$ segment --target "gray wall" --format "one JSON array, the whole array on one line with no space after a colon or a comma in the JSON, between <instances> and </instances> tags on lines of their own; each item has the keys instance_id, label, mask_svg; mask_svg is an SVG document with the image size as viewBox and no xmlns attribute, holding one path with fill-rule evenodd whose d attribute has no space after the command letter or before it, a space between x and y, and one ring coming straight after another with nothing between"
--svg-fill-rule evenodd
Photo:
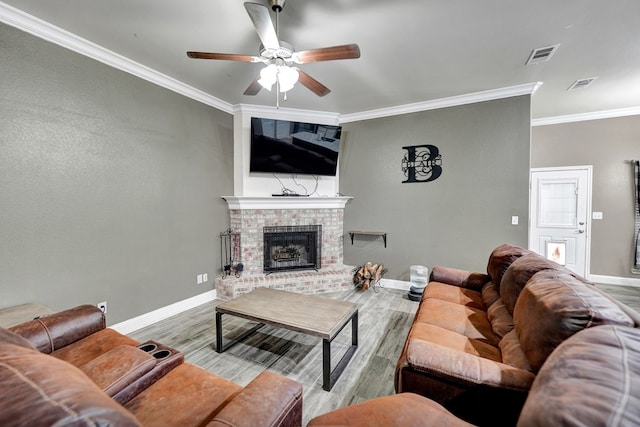
<instances>
[{"instance_id":1,"label":"gray wall","mask_svg":"<svg viewBox=\"0 0 640 427\"><path fill-rule=\"evenodd\" d=\"M593 211L603 212L603 220L592 220L591 249L591 274L619 277L639 277L631 274L634 253L633 169L628 160L640 159L640 116L632 116L544 126L532 127L532 167L548 167L586 165L593 165L593 181L592 204Z\"/></svg>"},{"instance_id":2,"label":"gray wall","mask_svg":"<svg viewBox=\"0 0 640 427\"><path fill-rule=\"evenodd\" d=\"M233 125L232 116L0 23L0 307L35 301L57 310L84 303L108 302L108 322L112 324L212 289L213 279L220 262L218 233L229 226L228 210L220 195L232 193ZM209 272L209 284L196 285L196 273Z\"/></svg>"},{"instance_id":3,"label":"gray wall","mask_svg":"<svg viewBox=\"0 0 640 427\"><path fill-rule=\"evenodd\" d=\"M347 235L345 239L345 264L356 265L369 261L382 263L390 270L385 278L408 280L410 265L417 264L428 266L441 265L485 272L488 257L492 249L505 242L527 247L529 161L530 157L530 95L511 98L443 109L344 124L344 149L340 161L340 193L355 197L345 208L345 233L350 230L375 230L388 232L388 246L385 250L381 238L356 237L353 246ZM405 153L402 146L430 144L438 147L442 155L443 173L436 181L423 183L402 183L404 176L401 170L401 162ZM511 225L511 215L519 215L519 226Z\"/></svg>"}]
</instances>

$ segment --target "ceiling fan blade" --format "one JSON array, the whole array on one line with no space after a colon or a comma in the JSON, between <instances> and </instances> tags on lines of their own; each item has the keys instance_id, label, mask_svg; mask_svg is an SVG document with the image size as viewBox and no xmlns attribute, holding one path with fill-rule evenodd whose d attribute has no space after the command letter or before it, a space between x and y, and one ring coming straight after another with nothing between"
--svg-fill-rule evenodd
<instances>
[{"instance_id":1,"label":"ceiling fan blade","mask_svg":"<svg viewBox=\"0 0 640 427\"><path fill-rule=\"evenodd\" d=\"M299 63L308 63L333 60L360 58L360 50L358 44L347 44L338 46L295 52L294 55Z\"/></svg>"},{"instance_id":2,"label":"ceiling fan blade","mask_svg":"<svg viewBox=\"0 0 640 427\"><path fill-rule=\"evenodd\" d=\"M330 93L331 90L302 70L298 70L299 74L298 82L300 83L319 96L322 97Z\"/></svg>"},{"instance_id":3,"label":"ceiling fan blade","mask_svg":"<svg viewBox=\"0 0 640 427\"><path fill-rule=\"evenodd\" d=\"M263 46L268 49L277 49L280 47L277 35L272 22L268 9L263 5L255 3L245 2L244 5L251 19Z\"/></svg>"},{"instance_id":4,"label":"ceiling fan blade","mask_svg":"<svg viewBox=\"0 0 640 427\"><path fill-rule=\"evenodd\" d=\"M187 56L191 58L200 59L226 60L246 62L253 62L253 56L247 55L235 54L217 53L201 52L187 51Z\"/></svg>"},{"instance_id":5,"label":"ceiling fan blade","mask_svg":"<svg viewBox=\"0 0 640 427\"><path fill-rule=\"evenodd\" d=\"M253 96L258 94L262 87L258 82L259 77L261 76L257 76L252 82L243 93L245 95Z\"/></svg>"}]
</instances>

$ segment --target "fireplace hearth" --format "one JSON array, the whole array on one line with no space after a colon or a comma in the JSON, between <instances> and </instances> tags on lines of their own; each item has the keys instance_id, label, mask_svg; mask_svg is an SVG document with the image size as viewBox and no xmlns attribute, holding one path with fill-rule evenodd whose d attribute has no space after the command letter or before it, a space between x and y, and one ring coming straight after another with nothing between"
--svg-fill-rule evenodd
<instances>
[{"instance_id":1,"label":"fireplace hearth","mask_svg":"<svg viewBox=\"0 0 640 427\"><path fill-rule=\"evenodd\" d=\"M304 226L267 226L263 227L264 243L264 252L263 271L268 274L275 272L303 270L317 270L321 268L322 225L306 225Z\"/></svg>"}]
</instances>

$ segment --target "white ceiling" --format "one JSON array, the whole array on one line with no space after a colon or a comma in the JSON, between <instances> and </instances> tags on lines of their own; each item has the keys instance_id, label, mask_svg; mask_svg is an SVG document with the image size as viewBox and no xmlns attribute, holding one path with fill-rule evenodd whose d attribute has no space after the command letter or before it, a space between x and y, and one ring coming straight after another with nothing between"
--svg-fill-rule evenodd
<instances>
[{"instance_id":1,"label":"white ceiling","mask_svg":"<svg viewBox=\"0 0 640 427\"><path fill-rule=\"evenodd\" d=\"M288 93L288 100L282 107L351 114L539 82L543 83L532 98L532 117L536 119L623 109L640 113L640 1L636 0L341 0L288 0L280 19L280 38L303 50L357 42L361 50L360 59L305 64L302 69L331 89L330 95L320 98L299 84ZM257 55L259 40L241 0L128 0L4 0L4 6L9 5L230 104L275 105L275 94L263 90L256 96L244 96L243 92L260 70L261 64L191 59L184 53L189 50ZM535 65L525 66L532 49L556 44L561 45L550 61ZM573 91L566 90L576 79L599 77L591 86ZM252 0L266 5L268 0Z\"/></svg>"}]
</instances>

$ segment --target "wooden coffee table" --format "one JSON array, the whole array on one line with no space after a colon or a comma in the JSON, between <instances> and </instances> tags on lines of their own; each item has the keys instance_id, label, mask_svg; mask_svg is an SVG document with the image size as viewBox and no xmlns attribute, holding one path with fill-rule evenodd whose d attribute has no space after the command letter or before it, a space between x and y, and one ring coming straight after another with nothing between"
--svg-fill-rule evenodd
<instances>
[{"instance_id":1,"label":"wooden coffee table","mask_svg":"<svg viewBox=\"0 0 640 427\"><path fill-rule=\"evenodd\" d=\"M319 337L323 339L323 390L330 391L357 349L358 341L358 310L355 304L348 302L277 290L269 288L259 288L232 300L219 304L216 308L216 351L220 354L233 345L249 336L266 324ZM223 345L222 328L222 314L228 314L258 322L258 324L235 339ZM352 343L334 369L331 371L331 342L343 330L350 320L352 327Z\"/></svg>"}]
</instances>

